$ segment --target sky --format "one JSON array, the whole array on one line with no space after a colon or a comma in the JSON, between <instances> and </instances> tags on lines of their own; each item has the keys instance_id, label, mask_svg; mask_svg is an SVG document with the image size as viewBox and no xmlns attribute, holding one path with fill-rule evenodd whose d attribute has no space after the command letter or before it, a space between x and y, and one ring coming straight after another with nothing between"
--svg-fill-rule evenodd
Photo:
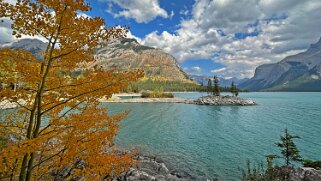
<instances>
[{"instance_id":1,"label":"sky","mask_svg":"<svg viewBox=\"0 0 321 181\"><path fill-rule=\"evenodd\" d=\"M253 76L257 66L264 64L278 62L287 56L296 54L305 50L313 43L317 42L321 36L321 0L89 0L93 10L85 13L92 17L98 16L103 17L109 26L122 25L127 25L130 29L128 37L137 39L141 44L161 49L174 56L187 73L199 75L216 75L227 78L233 77L242 78L249 78ZM10 23L6 21L0 24L0 43L14 41L11 35ZM15 0L5 0L13 2Z\"/></svg>"}]
</instances>

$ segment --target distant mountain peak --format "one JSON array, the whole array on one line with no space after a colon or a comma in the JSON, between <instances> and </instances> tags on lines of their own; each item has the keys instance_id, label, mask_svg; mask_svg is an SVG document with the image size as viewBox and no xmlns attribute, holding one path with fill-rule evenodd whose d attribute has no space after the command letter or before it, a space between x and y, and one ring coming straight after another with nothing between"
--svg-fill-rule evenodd
<instances>
[{"instance_id":1,"label":"distant mountain peak","mask_svg":"<svg viewBox=\"0 0 321 181\"><path fill-rule=\"evenodd\" d=\"M178 81L187 82L192 82L184 71L180 67L177 61L174 57L167 53L161 50L146 46L140 44L136 39L125 38L123 39L118 39L107 42L105 46L101 48L97 49L96 57L98 60L96 64L101 66L107 69L115 68L122 69L135 69L140 68L145 71L145 77L160 80Z\"/></svg>"},{"instance_id":2,"label":"distant mountain peak","mask_svg":"<svg viewBox=\"0 0 321 181\"><path fill-rule=\"evenodd\" d=\"M19 49L23 49L36 55L41 50L45 50L47 45L48 44L41 41L42 40L36 39L27 38L25 39L21 39L15 42L9 44L5 44L2 48Z\"/></svg>"},{"instance_id":3,"label":"distant mountain peak","mask_svg":"<svg viewBox=\"0 0 321 181\"><path fill-rule=\"evenodd\" d=\"M317 40L319 41L313 44L311 44L309 49L318 48L320 48L321 46L321 36L319 40Z\"/></svg>"},{"instance_id":4,"label":"distant mountain peak","mask_svg":"<svg viewBox=\"0 0 321 181\"><path fill-rule=\"evenodd\" d=\"M296 55L289 56L285 58L279 62L272 64L266 64L259 66L256 68L254 77L240 85L241 88L246 89L253 91L265 90L282 91L321 91L321 81L318 79L316 79L316 75L318 75L321 70L321 37L317 43L312 44L305 52L300 53Z\"/></svg>"}]
</instances>

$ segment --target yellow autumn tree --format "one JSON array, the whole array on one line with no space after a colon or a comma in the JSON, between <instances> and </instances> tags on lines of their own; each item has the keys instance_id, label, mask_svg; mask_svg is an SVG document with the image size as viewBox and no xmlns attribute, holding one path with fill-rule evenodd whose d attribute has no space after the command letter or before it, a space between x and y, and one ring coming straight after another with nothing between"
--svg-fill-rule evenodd
<instances>
[{"instance_id":1,"label":"yellow autumn tree","mask_svg":"<svg viewBox=\"0 0 321 181\"><path fill-rule=\"evenodd\" d=\"M23 50L0 49L0 70L2 74L0 81L4 86L0 93L0 101L10 101L19 105L16 111L9 113L0 121L0 179L21 180L53 180L62 177L66 179L82 177L88 180L101 180L105 177L112 178L127 169L133 162L132 155L121 153L114 148L113 140L119 128L118 122L127 114L108 115L105 109L99 107L99 99L103 97L107 98L125 88L130 81L134 81L143 76L141 71L119 71L115 70L105 71L95 65L95 59L93 55L96 48L114 38L123 38L127 31L125 27L117 27L109 28L105 25L104 20L98 17L91 18L80 14L91 10L90 5L84 0L19 0L13 5L0 0L0 18L11 18L13 33L18 39L22 35L41 36L48 41L44 51L38 52L37 56ZM13 83L18 83L18 89L14 90L7 86Z\"/></svg>"}]
</instances>

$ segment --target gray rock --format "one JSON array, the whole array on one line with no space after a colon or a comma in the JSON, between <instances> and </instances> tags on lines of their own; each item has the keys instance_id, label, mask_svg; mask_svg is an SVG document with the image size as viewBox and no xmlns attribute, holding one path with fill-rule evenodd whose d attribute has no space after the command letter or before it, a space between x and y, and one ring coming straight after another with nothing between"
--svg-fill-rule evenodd
<instances>
[{"instance_id":1,"label":"gray rock","mask_svg":"<svg viewBox=\"0 0 321 181\"><path fill-rule=\"evenodd\" d=\"M228 96L206 96L193 100L187 103L201 105L208 105L223 106L227 105L244 106L256 105L256 102L252 100L239 98L240 97Z\"/></svg>"},{"instance_id":2,"label":"gray rock","mask_svg":"<svg viewBox=\"0 0 321 181\"><path fill-rule=\"evenodd\" d=\"M181 181L194 180L187 174L179 174L176 172L171 173L164 163L162 163L155 161L155 158L148 157L142 156L137 156L138 164L134 167L130 169L127 173L123 173L116 178L115 181L132 181L136 180L141 181L153 181L151 180L159 181L163 181L167 180L174 181ZM186 176L189 178L184 178L184 176Z\"/></svg>"}]
</instances>

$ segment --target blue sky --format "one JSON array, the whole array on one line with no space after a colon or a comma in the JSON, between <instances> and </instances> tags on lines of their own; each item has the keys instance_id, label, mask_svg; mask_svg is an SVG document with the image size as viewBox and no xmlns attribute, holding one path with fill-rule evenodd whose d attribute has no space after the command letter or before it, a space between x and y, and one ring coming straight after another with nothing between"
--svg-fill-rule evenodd
<instances>
[{"instance_id":1,"label":"blue sky","mask_svg":"<svg viewBox=\"0 0 321 181\"><path fill-rule=\"evenodd\" d=\"M136 36L142 38L151 32L156 31L160 32L167 31L173 33L177 30L179 23L182 18L187 18L188 16L184 15L180 15L180 11L185 10L191 10L195 0L177 0L171 1L165 0L159 1L159 6L164 9L169 13L174 12L174 14L171 18L167 18L157 17L151 21L147 23L138 23L133 19L123 18L125 17L114 18L112 14L108 13L107 11L109 4L104 1L100 1L94 0L89 2L93 8L93 12L87 13L92 16L99 16L105 18L107 25L125 25L129 26L132 33ZM122 10L122 7L121 7L115 3L109 3L112 4L112 12L118 12Z\"/></svg>"},{"instance_id":2,"label":"blue sky","mask_svg":"<svg viewBox=\"0 0 321 181\"><path fill-rule=\"evenodd\" d=\"M92 11L87 13L88 15L93 16L98 16L103 17L106 21L107 25L113 26L118 25L124 25L128 26L132 34L139 38L143 39L147 35L152 32L160 33L165 31L170 33L175 34L179 27L182 20L191 18L191 13L195 0L175 0L171 1L165 0L158 1L160 7L167 11L171 17L167 18L160 17L158 16L154 19L146 23L138 23L135 19L122 17L115 18L112 13L108 12L109 4L104 1L100 1L94 0L89 2L93 9ZM196 58L191 59L193 60L186 60L180 63L182 68L187 72L191 74L201 74L214 75L210 70L218 69L224 67L224 66L210 59ZM123 10L123 8L115 3L110 2L108 3L112 4L112 11L116 13ZM247 36L254 36L255 33L239 33L235 35L235 38L243 38Z\"/></svg>"},{"instance_id":3,"label":"blue sky","mask_svg":"<svg viewBox=\"0 0 321 181\"><path fill-rule=\"evenodd\" d=\"M315 0L200 0L88 0L94 10L85 13L93 17L97 16L104 17L108 26L125 25L130 28L129 37L136 38L141 44L161 49L175 57L187 73L200 75L204 74L225 77L249 78L253 76L257 66L264 64L277 62L290 55L296 54L305 50L313 43L317 42L321 35L321 0ZM0 24L0 43L16 41L13 36L9 21ZM4 0L12 3L17 0Z\"/></svg>"}]
</instances>

